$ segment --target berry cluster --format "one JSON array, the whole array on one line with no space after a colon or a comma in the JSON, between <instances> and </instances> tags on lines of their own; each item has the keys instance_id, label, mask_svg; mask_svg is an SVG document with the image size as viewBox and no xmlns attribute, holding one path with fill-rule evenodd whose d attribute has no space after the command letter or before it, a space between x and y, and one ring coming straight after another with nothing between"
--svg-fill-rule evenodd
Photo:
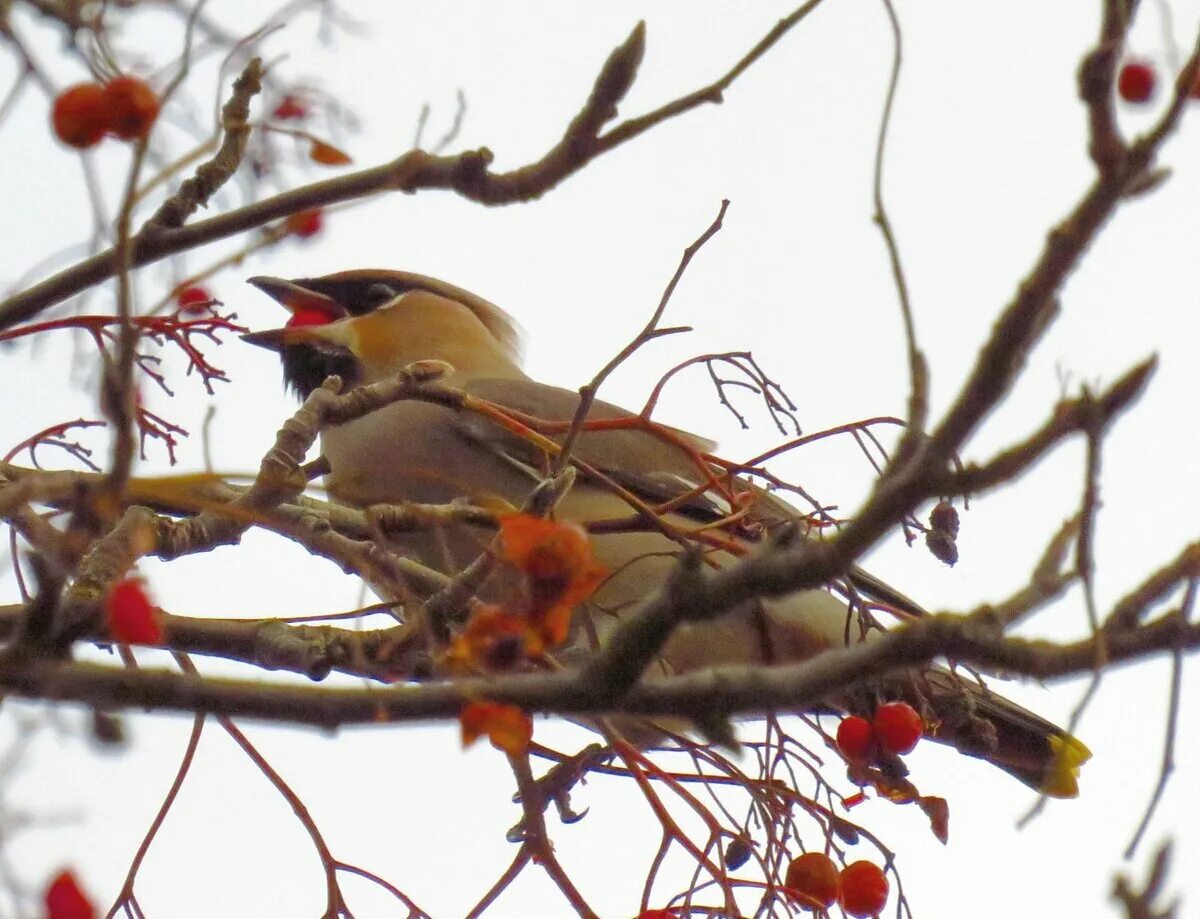
<instances>
[{"instance_id":1,"label":"berry cluster","mask_svg":"<svg viewBox=\"0 0 1200 919\"><path fill-rule=\"evenodd\" d=\"M879 706L870 721L859 716L848 716L840 722L836 736L837 746L846 758L854 762L869 762L881 752L896 755L903 755L912 751L924 733L924 727L921 717L911 706L904 702L889 702Z\"/></svg>"},{"instance_id":2,"label":"berry cluster","mask_svg":"<svg viewBox=\"0 0 1200 919\"><path fill-rule=\"evenodd\" d=\"M55 134L64 144L79 149L89 148L100 142L106 134L125 140L138 140L146 137L159 112L160 100L147 83L135 77L119 76L103 84L94 82L77 84L66 89L55 98L52 110L52 122Z\"/></svg>"},{"instance_id":3,"label":"berry cluster","mask_svg":"<svg viewBox=\"0 0 1200 919\"><path fill-rule=\"evenodd\" d=\"M784 880L790 897L803 908L814 911L828 909L836 900L847 915L860 919L879 915L887 901L890 886L883 871L873 863L865 860L852 863L839 871L830 857L820 852L808 852L790 861Z\"/></svg>"}]
</instances>

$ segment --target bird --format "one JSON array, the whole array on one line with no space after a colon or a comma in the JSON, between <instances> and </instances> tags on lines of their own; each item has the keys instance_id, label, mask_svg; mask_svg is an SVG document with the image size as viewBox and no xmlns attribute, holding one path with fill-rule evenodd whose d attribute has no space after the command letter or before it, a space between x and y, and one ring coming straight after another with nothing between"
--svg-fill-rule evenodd
<instances>
[{"instance_id":1,"label":"bird","mask_svg":"<svg viewBox=\"0 0 1200 919\"><path fill-rule=\"evenodd\" d=\"M579 404L579 393L533 380L522 370L518 329L510 315L483 298L445 281L397 269L355 269L312 278L252 277L248 282L290 311L285 326L242 335L246 342L279 353L285 386L303 399L334 374L347 390L387 380L418 361L439 361L448 366L441 382L508 409L549 421L571 421ZM424 401L401 400L351 422L321 431L321 451L329 466L324 485L333 500L358 507L401 502L444 503L466 499L520 506L547 473L539 449L485 418ZM581 432L572 452L585 470L554 508L554 517L590 528L594 556L611 574L586 602L590 623L602 642L610 627L660 589L678 564L682 547L659 530L604 527L602 521L627 520L632 512L612 483L652 504L675 500L667 520L681 525L716 524L730 514L729 504L700 488L695 456L713 445L683 432L665 440L644 430L610 429ZM1043 795L1066 798L1078 795L1078 773L1091 751L1068 732L984 686L981 680L961 678L944 667L931 665L885 686L888 693L913 693L932 724L931 738L995 765ZM644 679L727 665L795 663L871 635L851 626L852 606L830 589L814 589L743 604L714 620L678 625ZM475 526L414 530L393 536L393 547L429 567L452 575L473 561L488 543ZM775 494L744 481L754 501L735 538L745 542L802 519L800 512ZM853 590L912 617L926 614L914 601L857 567L846 577ZM626 410L596 399L588 419L630 418ZM719 551L705 555L711 564L731 564L736 557ZM848 698L839 706L843 711L863 703ZM658 735L652 727L639 743L645 745Z\"/></svg>"}]
</instances>

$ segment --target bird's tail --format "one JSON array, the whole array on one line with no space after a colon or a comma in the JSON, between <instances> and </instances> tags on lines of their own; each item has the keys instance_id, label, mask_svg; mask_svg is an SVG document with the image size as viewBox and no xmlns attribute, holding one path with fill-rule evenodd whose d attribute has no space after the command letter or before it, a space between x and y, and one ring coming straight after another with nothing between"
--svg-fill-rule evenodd
<instances>
[{"instance_id":1,"label":"bird's tail","mask_svg":"<svg viewBox=\"0 0 1200 919\"><path fill-rule=\"evenodd\" d=\"M889 688L914 703L935 719L928 736L969 756L980 758L1000 768L1033 789L1051 797L1070 798L1077 797L1079 768L1093 755L1083 743L1063 729L972 680L963 679L942 668L929 668L914 680L908 677ZM857 566L850 572L849 583L875 600L916 618L928 614L918 604Z\"/></svg>"},{"instance_id":2,"label":"bird's tail","mask_svg":"<svg viewBox=\"0 0 1200 919\"><path fill-rule=\"evenodd\" d=\"M924 700L936 720L929 728L929 738L953 747L963 754L983 759L1008 773L1036 791L1055 798L1072 798L1078 795L1078 777L1080 768L1092 755L1086 745L1058 726L973 681L969 682L945 670L928 670L921 678Z\"/></svg>"}]
</instances>

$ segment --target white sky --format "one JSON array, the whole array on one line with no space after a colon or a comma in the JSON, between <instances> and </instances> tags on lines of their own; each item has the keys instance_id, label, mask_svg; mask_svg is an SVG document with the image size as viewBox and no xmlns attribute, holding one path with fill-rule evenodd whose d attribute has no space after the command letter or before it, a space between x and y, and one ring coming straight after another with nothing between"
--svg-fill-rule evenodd
<instances>
[{"instance_id":1,"label":"white sky","mask_svg":"<svg viewBox=\"0 0 1200 919\"><path fill-rule=\"evenodd\" d=\"M726 227L692 264L666 319L697 331L653 345L610 381L606 398L637 406L663 370L692 353L748 347L797 402L806 431L872 415L904 414L907 373L888 264L871 216L871 160L892 46L880 3L830 0L729 90L724 105L694 112L605 157L536 203L487 211L446 194L394 195L331 217L326 234L307 245L290 243L218 278L213 288L253 328L278 325L279 310L241 282L249 274L313 275L351 267L397 267L443 277L507 307L527 329L527 364L534 376L572 388L587 380L646 320L682 251L730 197ZM905 62L886 168L886 192L932 373L934 416L951 399L992 322L1045 238L1092 178L1073 73L1095 32L1098 2L1005 4L904 4ZM282 75L318 84L358 112L364 130L340 141L365 166L406 149L423 101L433 106L427 138L438 138L452 117L458 88L469 102L459 145L491 147L500 169L531 161L553 142L587 93L599 64L641 16L648 20L647 60L622 114L637 114L718 76L790 8L784 3L717 3L576 5L449 3L358 6L365 32L316 47L312 18L300 18L268 45ZM1063 315L1036 352L1018 389L973 442L966 457L980 459L1038 425L1065 388L1105 383L1153 351L1161 361L1150 392L1108 439L1097 550L1099 599L1106 605L1196 537L1200 331L1197 326L1200 111L1194 111L1163 157L1177 172L1162 190L1123 209L1066 287ZM990 768L937 747L908 757L918 786L951 801L951 844L936 844L919 812L874 802L852 812L893 847L916 916L1107 915L1109 882L1158 775L1169 667L1162 660L1109 675L1079 731L1094 752L1079 801L1055 803L1023 833L1012 828L1033 795ZM460 753L455 726L348 731L336 736L247 724L248 734L306 802L338 858L380 872L437 917L462 915L515 854L502 835L518 816L504 759L487 746ZM149 916L293 916L319 913L323 881L305 834L251 764L210 724L190 779L142 871L138 895ZM12 812L59 821L14 833L4 850L31 883L70 863L103 903L116 891L138 841L168 787L191 724L185 717L131 716L132 748L100 756L73 731L42 730L23 771L5 784L3 833L14 829ZM1071 444L1008 490L974 500L963 520L960 564L949 570L896 534L871 557L869 567L933 609L963 610L1014 591L1081 492L1082 449ZM184 615L298 615L353 607L354 581L278 539L251 533L241 547L144 569L162 606ZM7 226L0 280L6 283L89 229L76 157L45 139L45 101L30 93L0 130ZM602 917L633 916L657 833L627 786L594 779L574 797L591 815L571 828L549 823L561 859ZM234 380L218 390L211 445L217 470L250 472L290 409L272 357L232 341L215 354ZM6 445L59 418L95 415L93 395L61 384L73 353L63 340L5 354L8 379L20 381L0 423ZM1173 779L1133 871L1163 838L1177 842L1172 889L1185 890L1200 859L1197 717L1187 672ZM725 456L750 457L777 436L760 412L746 434L721 412L700 372L668 391L661 418L719 439ZM847 439L792 456L779 470L849 512L869 488L868 468ZM568 908L537 870L528 870L489 916L568 916ZM198 433L207 401L174 361L175 403L153 395L151 406ZM1013 683L1005 691L1048 716L1065 720L1083 689L1078 682L1048 690ZM1027 635L1081 636L1086 618L1077 592L1026 626ZM1165 64L1159 3L1146 3L1134 39L1139 52ZM178 36L159 19L124 43L157 60L168 55ZM359 917L396 914L367 884L344 882ZM114 201L126 153L110 143L97 159ZM1170 2L1180 43L1190 45L1200 4ZM539 720L538 739L585 743L587 734ZM43 710L7 702L0 718L0 750L18 718ZM202 468L198 435L182 446L181 469ZM170 283L161 271L143 273L147 304ZM193 93L206 107L214 85L199 70ZM234 23L238 4L212 2L212 15ZM1130 129L1147 124L1144 112L1124 112ZM1181 915L1198 915L1192 894Z\"/></svg>"}]
</instances>

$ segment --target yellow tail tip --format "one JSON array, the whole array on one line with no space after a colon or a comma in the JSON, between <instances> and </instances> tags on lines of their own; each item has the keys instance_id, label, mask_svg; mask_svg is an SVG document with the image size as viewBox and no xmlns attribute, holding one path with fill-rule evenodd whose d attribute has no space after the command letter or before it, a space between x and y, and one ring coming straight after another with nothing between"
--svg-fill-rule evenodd
<instances>
[{"instance_id":1,"label":"yellow tail tip","mask_svg":"<svg viewBox=\"0 0 1200 919\"><path fill-rule=\"evenodd\" d=\"M1079 794L1078 779L1081 766L1092 757L1092 753L1081 741L1069 735L1058 735L1049 737L1049 743L1052 755L1046 771L1041 791L1052 797L1065 798L1075 798Z\"/></svg>"}]
</instances>

